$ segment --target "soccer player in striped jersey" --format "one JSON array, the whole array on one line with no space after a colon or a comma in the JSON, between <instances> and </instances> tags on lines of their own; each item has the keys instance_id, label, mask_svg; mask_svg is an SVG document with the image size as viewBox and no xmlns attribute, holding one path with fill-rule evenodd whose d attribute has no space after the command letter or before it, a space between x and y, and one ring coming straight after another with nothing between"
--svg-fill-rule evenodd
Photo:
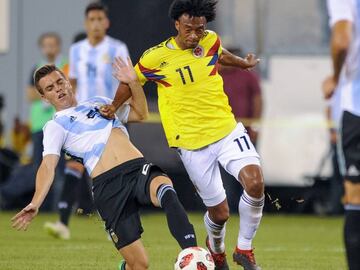
<instances>
[{"instance_id":1,"label":"soccer player in striped jersey","mask_svg":"<svg viewBox=\"0 0 360 270\"><path fill-rule=\"evenodd\" d=\"M332 32L331 41L331 53L333 64L333 75L327 80L325 96L330 97L335 93L337 99L340 103L342 117L339 124L340 128L339 145L341 149L340 159L339 161L344 179L344 187L345 193L344 198L345 218L344 231L345 245L349 270L356 270L360 269L360 191L360 0L328 0L328 8Z\"/></svg>"},{"instance_id":2,"label":"soccer player in striped jersey","mask_svg":"<svg viewBox=\"0 0 360 270\"><path fill-rule=\"evenodd\" d=\"M196 237L193 227L190 223L184 209L179 201L170 179L159 167L146 161L141 153L129 140L127 131L123 123L142 120L146 117L148 113L145 95L130 60L126 63L119 59L116 62L115 76L124 83L128 83L132 93L132 100L120 108L118 117L109 120L100 115L101 105L111 103L110 99L99 96L93 97L83 102L78 103L72 91L70 83L59 69L54 66L43 66L35 72L34 79L36 87L42 97L55 107L56 113L53 120L49 121L44 128L44 145L43 160L37 172L35 193L31 203L12 218L13 226L19 230L25 230L36 215L54 179L54 171L58 162L61 149L83 164L89 174L93 179L93 192L95 204L101 217L105 222L106 229L117 248L126 261L121 265L122 270L128 269L144 270L148 269L148 259L143 245L140 239L143 231L140 220L139 209L141 205L152 205L163 208L166 215L170 231L182 249L197 246Z\"/></svg>"},{"instance_id":3,"label":"soccer player in striped jersey","mask_svg":"<svg viewBox=\"0 0 360 270\"><path fill-rule=\"evenodd\" d=\"M82 102L94 96L104 96L110 98L114 97L118 83L112 76L112 63L115 57L121 57L125 59L129 56L127 46L122 41L114 39L106 34L108 28L110 23L107 14L107 7L99 2L93 2L88 5L85 11L85 25L87 38L73 44L70 49L69 64L69 78L75 92L78 101ZM70 239L69 223L73 205L76 199L76 192L79 185L79 181L86 181L82 188L87 186L88 177L84 172L84 167L80 164L69 159L66 164L64 183L58 204L60 218L58 222L46 222L44 227L51 235L61 239ZM90 198L90 191L88 195Z\"/></svg>"},{"instance_id":4,"label":"soccer player in striped jersey","mask_svg":"<svg viewBox=\"0 0 360 270\"><path fill-rule=\"evenodd\" d=\"M264 185L259 156L250 140L248 135L242 123L236 123L223 88L223 81L217 70L218 64L238 67L244 69L253 68L259 61L252 53L243 59L232 54L222 47L220 37L214 32L206 29L206 24L215 18L216 0L174 0L170 8L170 17L174 20L177 36L171 37L158 45L144 52L135 69L141 82L152 81L158 85L158 100L161 119L169 146L177 149L191 179L208 210L204 216L204 222L208 235L207 244L213 256L217 270L229 269L225 253L225 228L226 222L229 217L229 209L219 170L219 163L243 185L244 191L239 202L240 224L238 239L233 255L233 260L248 270L257 270L261 268L256 264L253 251L252 242L261 220L264 201ZM131 94L128 87L124 85L119 88L112 105L103 109L104 116L111 117L116 108Z\"/></svg>"}]
</instances>

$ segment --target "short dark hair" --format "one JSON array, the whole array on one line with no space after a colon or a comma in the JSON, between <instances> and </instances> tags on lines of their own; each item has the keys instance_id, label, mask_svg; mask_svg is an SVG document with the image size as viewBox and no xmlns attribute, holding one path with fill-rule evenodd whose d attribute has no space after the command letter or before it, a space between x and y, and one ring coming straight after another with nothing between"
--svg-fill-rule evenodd
<instances>
[{"instance_id":1,"label":"short dark hair","mask_svg":"<svg viewBox=\"0 0 360 270\"><path fill-rule=\"evenodd\" d=\"M85 12L85 17L87 17L89 12L95 10L99 10L104 12L107 17L108 15L108 10L107 6L100 2L93 2L91 3L86 7Z\"/></svg>"},{"instance_id":2,"label":"short dark hair","mask_svg":"<svg viewBox=\"0 0 360 270\"><path fill-rule=\"evenodd\" d=\"M206 18L207 22L210 22L214 20L216 15L216 8L217 0L174 0L170 7L169 12L169 16L174 20L178 20L180 16L181 16L185 13L190 15L192 17L200 17L204 16Z\"/></svg>"},{"instance_id":3,"label":"short dark hair","mask_svg":"<svg viewBox=\"0 0 360 270\"><path fill-rule=\"evenodd\" d=\"M60 35L55 32L47 32L40 35L40 36L38 40L38 45L41 46L42 46L42 42L43 42L45 38L52 38L56 39L57 42L60 46L61 44L61 39Z\"/></svg>"},{"instance_id":4,"label":"short dark hair","mask_svg":"<svg viewBox=\"0 0 360 270\"><path fill-rule=\"evenodd\" d=\"M34 84L39 93L43 95L44 93L42 88L40 87L39 82L42 78L50 74L55 71L59 72L63 77L63 78L67 78L66 77L62 71L54 65L43 65L35 71L33 76Z\"/></svg>"}]
</instances>

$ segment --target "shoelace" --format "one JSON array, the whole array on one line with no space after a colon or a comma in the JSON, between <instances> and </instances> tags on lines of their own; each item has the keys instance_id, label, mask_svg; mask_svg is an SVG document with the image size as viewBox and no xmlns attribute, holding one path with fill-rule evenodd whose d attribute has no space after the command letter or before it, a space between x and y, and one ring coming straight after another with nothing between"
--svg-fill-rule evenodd
<instances>
[{"instance_id":1,"label":"shoelace","mask_svg":"<svg viewBox=\"0 0 360 270\"><path fill-rule=\"evenodd\" d=\"M256 264L254 253L253 250L255 249L245 250L241 250L237 248L236 247L236 252L246 256L253 264Z\"/></svg>"},{"instance_id":2,"label":"shoelace","mask_svg":"<svg viewBox=\"0 0 360 270\"><path fill-rule=\"evenodd\" d=\"M213 254L211 254L213 258L216 263L216 265L221 266L225 263L226 255L225 253L217 254L211 253Z\"/></svg>"}]
</instances>

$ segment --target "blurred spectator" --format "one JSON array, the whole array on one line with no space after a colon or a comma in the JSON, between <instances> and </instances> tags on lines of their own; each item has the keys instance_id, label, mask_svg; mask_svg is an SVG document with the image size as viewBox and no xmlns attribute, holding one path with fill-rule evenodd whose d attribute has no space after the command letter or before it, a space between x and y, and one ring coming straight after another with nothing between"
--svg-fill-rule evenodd
<instances>
[{"instance_id":1,"label":"blurred spectator","mask_svg":"<svg viewBox=\"0 0 360 270\"><path fill-rule=\"evenodd\" d=\"M254 145L256 145L258 134L258 127L262 112L262 101L261 90L258 75L253 71L248 71L233 67L224 66L220 66L219 72L223 79L224 83L224 89L229 99L229 103L232 109L233 114L238 122L241 121L245 126ZM240 49L230 49L229 51L234 54L243 57Z\"/></svg>"},{"instance_id":2,"label":"blurred spectator","mask_svg":"<svg viewBox=\"0 0 360 270\"><path fill-rule=\"evenodd\" d=\"M26 151L28 144L30 141L30 131L28 125L24 123L23 124L17 116L14 120L13 127L11 134L12 146L13 150L22 158L21 160L24 164L29 163L29 159L27 154Z\"/></svg>"},{"instance_id":3,"label":"blurred spectator","mask_svg":"<svg viewBox=\"0 0 360 270\"><path fill-rule=\"evenodd\" d=\"M68 62L66 58L61 55L61 38L57 33L49 32L40 36L38 43L43 59L36 64L32 70L27 91L28 99L30 103L30 122L33 146L33 155L32 159L35 167L37 167L41 164L43 147L42 144L43 134L42 129L46 122L52 119L55 110L53 107L41 100L40 96L36 90L33 81L33 74L36 69L45 64L55 64L59 68L67 75L68 73Z\"/></svg>"},{"instance_id":4,"label":"blurred spectator","mask_svg":"<svg viewBox=\"0 0 360 270\"><path fill-rule=\"evenodd\" d=\"M27 196L31 195L35 187L35 177L36 171L42 161L43 143L42 145L43 135L42 129L46 122L52 119L55 109L50 105L43 101L35 88L33 81L33 74L36 69L45 64L54 64L62 70L67 76L68 72L68 60L60 54L61 50L61 37L56 33L48 32L43 34L39 37L38 44L42 54L42 58L34 67L31 73L27 90L27 96L30 103L30 131L28 126L21 123L19 119L15 119L12 135L14 150L21 155L25 152L26 145L30 138L30 132L31 130L31 138L33 146L33 151L31 159L32 163L24 162L24 158L21 159L22 162L15 167L13 169L5 183L0 189L0 194L2 198L2 207L9 209L16 207L22 207L24 203L28 200ZM43 206L43 210L49 210L53 209L54 193L52 189ZM62 173L60 168L64 165L60 163L60 167L57 171ZM57 179L59 175L57 172Z\"/></svg>"},{"instance_id":5,"label":"blurred spectator","mask_svg":"<svg viewBox=\"0 0 360 270\"><path fill-rule=\"evenodd\" d=\"M340 92L336 91L329 101L326 110L326 114L329 125L330 144L331 150L331 154L332 174L330 178L330 182L329 205L328 214L333 215L342 214L344 211L343 206L341 200L344 192L343 183L343 178L341 174L339 165L338 146L337 146L339 130L339 124L341 116L340 97ZM323 83L322 89L325 96L328 91L329 81L333 78L327 78ZM332 85L329 86L332 87Z\"/></svg>"},{"instance_id":6,"label":"blurred spectator","mask_svg":"<svg viewBox=\"0 0 360 270\"><path fill-rule=\"evenodd\" d=\"M2 95L0 95L0 148L4 146L4 128L2 120L2 111L4 104L4 100Z\"/></svg>"}]
</instances>

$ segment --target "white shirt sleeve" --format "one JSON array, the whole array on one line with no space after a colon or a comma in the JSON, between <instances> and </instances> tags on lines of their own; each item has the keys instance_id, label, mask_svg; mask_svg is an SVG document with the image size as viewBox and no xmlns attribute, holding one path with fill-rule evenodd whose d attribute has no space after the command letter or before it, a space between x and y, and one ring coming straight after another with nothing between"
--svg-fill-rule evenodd
<instances>
[{"instance_id":1,"label":"white shirt sleeve","mask_svg":"<svg viewBox=\"0 0 360 270\"><path fill-rule=\"evenodd\" d=\"M129 114L130 110L130 105L127 103L124 104L118 109L116 114L120 122L121 121L123 123L127 123L128 121Z\"/></svg>"},{"instance_id":2,"label":"white shirt sleeve","mask_svg":"<svg viewBox=\"0 0 360 270\"><path fill-rule=\"evenodd\" d=\"M126 60L129 55L129 52L127 47L125 43L120 43L120 44L118 47L117 45L116 56L120 56L125 62L128 60Z\"/></svg>"},{"instance_id":3,"label":"white shirt sleeve","mask_svg":"<svg viewBox=\"0 0 360 270\"><path fill-rule=\"evenodd\" d=\"M77 60L75 54L75 45L73 45L70 47L69 58L69 78L72 79L77 79L78 76L76 66Z\"/></svg>"},{"instance_id":4,"label":"white shirt sleeve","mask_svg":"<svg viewBox=\"0 0 360 270\"><path fill-rule=\"evenodd\" d=\"M43 152L43 156L49 155L50 154L54 154L60 156L62 147L65 141L66 133L64 129L58 124L54 121L52 120L48 122L47 122L43 129L44 136L43 139L43 145L44 149Z\"/></svg>"},{"instance_id":5,"label":"white shirt sleeve","mask_svg":"<svg viewBox=\"0 0 360 270\"><path fill-rule=\"evenodd\" d=\"M351 0L327 0L327 4L329 16L329 23L330 27L332 27L338 22L342 20L347 20L353 22L354 20L354 16L353 9Z\"/></svg>"}]
</instances>

